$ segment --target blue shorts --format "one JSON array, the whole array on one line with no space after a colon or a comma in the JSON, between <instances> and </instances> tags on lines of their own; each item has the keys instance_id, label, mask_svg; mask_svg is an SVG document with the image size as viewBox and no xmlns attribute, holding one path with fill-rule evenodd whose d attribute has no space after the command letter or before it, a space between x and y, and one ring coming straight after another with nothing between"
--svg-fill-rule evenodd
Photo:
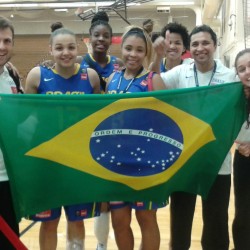
<instances>
[{"instance_id":1,"label":"blue shorts","mask_svg":"<svg viewBox=\"0 0 250 250\"><path fill-rule=\"evenodd\" d=\"M68 206L64 206L65 213L68 221L78 221L89 218L95 217L100 215L100 204L102 203L88 203L84 204L74 205ZM36 221L47 222L45 221L50 221L61 217L61 208L55 208L57 209L53 209L42 212L35 215L30 216L29 219Z\"/></svg>"},{"instance_id":2,"label":"blue shorts","mask_svg":"<svg viewBox=\"0 0 250 250\"><path fill-rule=\"evenodd\" d=\"M123 207L130 206L132 208L136 210L157 210L159 208L165 207L167 204L167 202L161 202L157 203L151 202L129 202L117 201L114 201L110 202L110 209L118 209Z\"/></svg>"}]
</instances>

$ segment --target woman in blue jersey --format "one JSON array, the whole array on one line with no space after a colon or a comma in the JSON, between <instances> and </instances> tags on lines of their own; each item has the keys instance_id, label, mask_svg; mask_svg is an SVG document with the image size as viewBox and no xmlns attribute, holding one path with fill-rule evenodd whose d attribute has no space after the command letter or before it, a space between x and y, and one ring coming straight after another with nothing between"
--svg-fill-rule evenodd
<instances>
[{"instance_id":1,"label":"woman in blue jersey","mask_svg":"<svg viewBox=\"0 0 250 250\"><path fill-rule=\"evenodd\" d=\"M77 61L81 62L81 65L86 68L91 68L95 70L98 74L100 78L101 90L105 92L106 84L108 78L113 72L118 70L124 66L122 60L114 56L108 54L109 49L112 42L112 29L108 22L109 22L109 18L105 11L101 11L96 13L91 22L91 26L89 30L90 38L90 42L91 52L87 53L84 57L78 57ZM95 218L95 224L94 229L96 237L98 242L97 246L97 250L106 250L107 246L109 230L110 215L107 208L103 202L102 207L102 211L100 216Z\"/></svg>"},{"instance_id":2,"label":"woman in blue jersey","mask_svg":"<svg viewBox=\"0 0 250 250\"><path fill-rule=\"evenodd\" d=\"M76 38L73 32L65 28L61 28L56 30L51 34L50 49L55 62L55 67L52 69L41 67L34 67L29 73L26 80L25 89L25 93L42 94L89 94L100 93L100 82L97 73L92 69L87 69L82 67L76 63L77 51L77 45ZM64 206L67 219L67 250L75 249L80 250L84 249L84 237L85 233L83 219L93 217L99 215L99 204L93 203ZM57 229L61 213L61 208L49 210L33 216L32 219L37 221L41 221L40 234L40 248L53 250L56 249L57 243ZM86 211L83 213L80 211Z\"/></svg>"},{"instance_id":3,"label":"woman in blue jersey","mask_svg":"<svg viewBox=\"0 0 250 250\"><path fill-rule=\"evenodd\" d=\"M112 42L112 29L108 22L109 22L109 18L105 11L101 11L96 13L91 22L91 26L89 30L91 47L91 53L87 53L84 57L81 57L81 65L95 69L98 74L102 77L104 81L101 81L101 86L104 91L105 89L105 84L109 76L115 71L120 69L123 65L122 60L112 55L108 55L108 51Z\"/></svg>"},{"instance_id":4,"label":"woman in blue jersey","mask_svg":"<svg viewBox=\"0 0 250 250\"><path fill-rule=\"evenodd\" d=\"M144 92L152 90L160 90L165 89L162 79L158 74L150 72L142 66L146 63L146 61L150 62L151 56L152 46L150 38L146 32L144 32L142 28L136 27L129 27L128 31L124 33L122 40L122 58L125 65L125 69L121 71L113 73L109 78L106 90L107 93L114 94L138 92ZM132 230L130 226L131 218L131 211L133 207L135 209L136 217L140 227L142 235L141 249L146 250L155 250L159 249L160 243L160 234L156 217L157 208L165 206L165 203L157 204L150 202L137 202L133 203L127 202L119 202L110 202L112 222L116 240L119 250L130 250L134 249L134 239Z\"/></svg>"},{"instance_id":5,"label":"woman in blue jersey","mask_svg":"<svg viewBox=\"0 0 250 250\"><path fill-rule=\"evenodd\" d=\"M160 69L157 69L158 65L159 65L158 61L152 63L149 68L155 70L157 70L157 72L165 72L181 64L187 64L192 62L193 60L189 58L185 58L183 61L182 56L186 51L189 47L189 35L186 27L176 22L168 23L168 24L162 28L160 36L158 37L154 43L155 48L156 47L163 41L167 38L169 42L169 44L168 48L165 52L166 54L164 58L160 57L157 56L157 52L155 55L156 59L160 60ZM164 52L164 47L160 52L162 54L163 50Z\"/></svg>"}]
</instances>

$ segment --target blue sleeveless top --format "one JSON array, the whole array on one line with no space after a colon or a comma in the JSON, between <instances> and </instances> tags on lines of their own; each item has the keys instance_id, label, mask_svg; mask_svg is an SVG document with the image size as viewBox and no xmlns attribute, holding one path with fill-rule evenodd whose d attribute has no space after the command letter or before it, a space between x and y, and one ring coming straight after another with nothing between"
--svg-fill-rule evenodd
<instances>
[{"instance_id":1,"label":"blue sleeveless top","mask_svg":"<svg viewBox=\"0 0 250 250\"><path fill-rule=\"evenodd\" d=\"M143 73L136 77L132 79L128 79L128 80L124 78L124 71L117 71L119 72L115 72L113 77L110 82L107 88L107 93L110 94L126 93L141 92L147 92L148 90L148 76L150 72L148 71Z\"/></svg>"},{"instance_id":2,"label":"blue sleeveless top","mask_svg":"<svg viewBox=\"0 0 250 250\"><path fill-rule=\"evenodd\" d=\"M74 75L67 79L64 78L58 74L55 70L46 68L44 67L40 67L41 73L40 84L38 88L38 93L41 94L69 94L73 95L86 94L92 94L93 92L93 87L91 86L86 68L82 68L78 63L78 66Z\"/></svg>"},{"instance_id":3,"label":"blue sleeveless top","mask_svg":"<svg viewBox=\"0 0 250 250\"><path fill-rule=\"evenodd\" d=\"M166 64L166 58L163 58L160 64L160 71L161 73L166 72L167 72L167 70L165 66Z\"/></svg>"},{"instance_id":4,"label":"blue sleeveless top","mask_svg":"<svg viewBox=\"0 0 250 250\"><path fill-rule=\"evenodd\" d=\"M98 74L102 76L103 80L107 82L108 77L114 72L118 70L119 70L119 65L117 61L117 57L108 55L108 62L106 66L105 67L101 67L95 60L92 56L91 54L87 53L83 59L80 65L86 68L91 68L95 70Z\"/></svg>"}]
</instances>

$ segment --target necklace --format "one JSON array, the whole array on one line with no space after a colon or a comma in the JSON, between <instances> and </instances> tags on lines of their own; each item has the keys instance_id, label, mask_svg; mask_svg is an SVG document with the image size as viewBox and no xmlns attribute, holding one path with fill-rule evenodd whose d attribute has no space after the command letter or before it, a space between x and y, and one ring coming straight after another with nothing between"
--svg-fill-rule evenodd
<instances>
[{"instance_id":1,"label":"necklace","mask_svg":"<svg viewBox=\"0 0 250 250\"><path fill-rule=\"evenodd\" d=\"M196 87L200 87L199 86L198 76L196 66L194 63L194 67L193 70L194 68L195 83ZM210 85L216 71L216 69L217 65L215 61L214 60L214 65L212 73L210 80L208 84L208 87Z\"/></svg>"},{"instance_id":2,"label":"necklace","mask_svg":"<svg viewBox=\"0 0 250 250\"><path fill-rule=\"evenodd\" d=\"M136 77L140 75L144 69L143 67L143 65L134 77L133 77L127 85L124 90L121 91L120 89L122 81L123 77L124 79L124 74L126 69L122 70L121 77L120 75L119 81L117 87L117 91L115 92L120 93L126 93L129 89L133 83Z\"/></svg>"}]
</instances>

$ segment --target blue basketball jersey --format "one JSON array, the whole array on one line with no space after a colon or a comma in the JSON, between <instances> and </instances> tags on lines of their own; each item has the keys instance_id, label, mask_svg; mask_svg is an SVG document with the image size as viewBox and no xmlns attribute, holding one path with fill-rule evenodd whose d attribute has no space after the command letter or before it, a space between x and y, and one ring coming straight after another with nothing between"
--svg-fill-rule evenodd
<instances>
[{"instance_id":1,"label":"blue basketball jersey","mask_svg":"<svg viewBox=\"0 0 250 250\"><path fill-rule=\"evenodd\" d=\"M108 86L107 91L108 94L128 93L139 92L147 92L148 90L148 79L149 71L143 73L136 77L132 79L128 79L128 80L124 78L124 71L118 71L117 73L116 71Z\"/></svg>"},{"instance_id":2,"label":"blue basketball jersey","mask_svg":"<svg viewBox=\"0 0 250 250\"><path fill-rule=\"evenodd\" d=\"M160 64L160 72L162 73L163 72L167 72L166 65L166 58L163 58Z\"/></svg>"},{"instance_id":3,"label":"blue basketball jersey","mask_svg":"<svg viewBox=\"0 0 250 250\"><path fill-rule=\"evenodd\" d=\"M93 92L93 87L91 86L86 68L83 68L78 64L75 74L70 77L71 78L66 79L59 75L55 70L46 68L47 67L40 67L41 73L40 85L39 85L38 89L38 93L41 94L69 94L73 95L86 94L92 94Z\"/></svg>"},{"instance_id":4,"label":"blue basketball jersey","mask_svg":"<svg viewBox=\"0 0 250 250\"><path fill-rule=\"evenodd\" d=\"M105 67L101 67L95 60L91 54L87 53L85 57L83 59L81 63L81 67L82 66L85 68L93 68L98 74L102 76L103 80L107 82L108 77L114 72L118 70L119 70L119 63L117 62L117 58L114 56L107 55L108 60L107 64Z\"/></svg>"}]
</instances>

